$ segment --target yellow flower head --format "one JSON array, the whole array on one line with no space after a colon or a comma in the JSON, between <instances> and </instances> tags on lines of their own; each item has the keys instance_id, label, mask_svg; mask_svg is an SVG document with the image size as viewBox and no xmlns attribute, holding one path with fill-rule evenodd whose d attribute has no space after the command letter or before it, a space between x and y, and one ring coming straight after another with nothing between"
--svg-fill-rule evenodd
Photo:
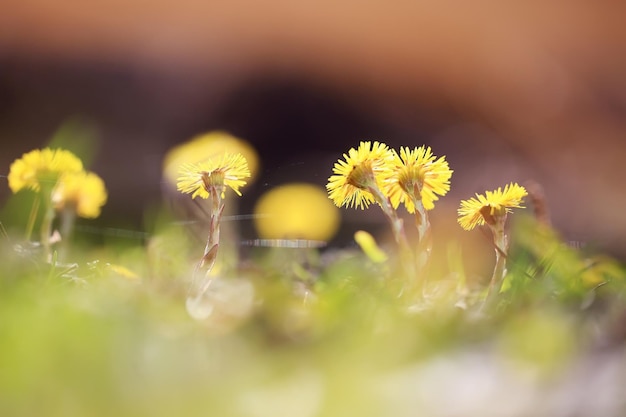
<instances>
[{"instance_id":1,"label":"yellow flower head","mask_svg":"<svg viewBox=\"0 0 626 417\"><path fill-rule=\"evenodd\" d=\"M22 157L16 160L11 164L8 179L9 186L14 194L25 188L36 191L40 190L42 184L46 185L51 188L56 184L60 176L65 173L76 172L82 171L83 167L81 160L69 151L61 149L54 149L46 148L42 150L34 150L24 154Z\"/></svg>"},{"instance_id":2,"label":"yellow flower head","mask_svg":"<svg viewBox=\"0 0 626 417\"><path fill-rule=\"evenodd\" d=\"M328 241L333 237L339 228L340 218L339 210L328 198L323 188L311 184L301 183L290 183L272 189L263 195L256 204L254 210L255 217L254 224L260 237L264 239L304 239L322 241Z\"/></svg>"},{"instance_id":3,"label":"yellow flower head","mask_svg":"<svg viewBox=\"0 0 626 417\"><path fill-rule=\"evenodd\" d=\"M202 198L208 198L212 188L221 193L222 199L225 194L225 188L229 187L239 195L241 195L239 188L247 184L244 179L251 176L246 159L240 153L234 154L225 152L219 157L195 164L191 163L182 164L177 182L177 189L183 193L192 194L192 198L199 196Z\"/></svg>"},{"instance_id":4,"label":"yellow flower head","mask_svg":"<svg viewBox=\"0 0 626 417\"><path fill-rule=\"evenodd\" d=\"M86 218L95 218L100 215L101 207L107 202L107 193L104 182L96 173L82 171L77 173L67 173L62 175L52 193L52 202L57 210L62 210L68 207L72 207L76 212L78 216Z\"/></svg>"},{"instance_id":5,"label":"yellow flower head","mask_svg":"<svg viewBox=\"0 0 626 417\"><path fill-rule=\"evenodd\" d=\"M478 225L488 224L493 225L496 217L503 216L512 211L511 208L525 208L521 205L523 198L528 195L526 189L516 183L510 183L504 187L504 191L500 186L497 190L491 191L487 191L485 195L476 194L476 198L461 201L458 211L458 223L466 230L471 230Z\"/></svg>"},{"instance_id":6,"label":"yellow flower head","mask_svg":"<svg viewBox=\"0 0 626 417\"><path fill-rule=\"evenodd\" d=\"M387 145L376 141L374 142L366 141L361 143L357 149L351 148L348 153L343 155L346 161L339 160L332 169L334 174L330 177L326 186L330 199L339 207L345 206L364 209L371 203L375 201L374 197L367 189L373 186L378 186L378 177L384 166L393 156Z\"/></svg>"},{"instance_id":7,"label":"yellow flower head","mask_svg":"<svg viewBox=\"0 0 626 417\"><path fill-rule=\"evenodd\" d=\"M169 150L165 156L163 163L163 175L165 180L172 184L176 183L181 165L185 163L198 163L210 159L218 157L226 152L233 154L240 153L246 159L251 175L250 179L252 180L257 176L259 169L259 162L257 153L251 144L244 140L223 131L212 131L210 132L201 134L192 138L188 141L178 145Z\"/></svg>"},{"instance_id":8,"label":"yellow flower head","mask_svg":"<svg viewBox=\"0 0 626 417\"><path fill-rule=\"evenodd\" d=\"M408 213L415 213L415 202L421 200L425 209L430 210L434 208L434 201L438 200L438 196L443 196L450 190L450 178L452 174L445 156L438 159L433 155L430 147L423 146L411 150L407 147L401 147L399 155L394 152L394 158L387 166L383 175L383 191L389 198L393 207L397 208L400 203L404 203Z\"/></svg>"}]
</instances>

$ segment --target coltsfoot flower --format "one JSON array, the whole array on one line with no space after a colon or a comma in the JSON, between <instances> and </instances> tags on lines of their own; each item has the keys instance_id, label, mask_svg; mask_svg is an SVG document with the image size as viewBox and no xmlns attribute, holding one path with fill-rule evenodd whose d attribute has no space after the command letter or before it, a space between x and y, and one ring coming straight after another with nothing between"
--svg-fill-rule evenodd
<instances>
[{"instance_id":1,"label":"coltsfoot flower","mask_svg":"<svg viewBox=\"0 0 626 417\"><path fill-rule=\"evenodd\" d=\"M60 211L68 207L73 208L78 216L86 218L95 218L100 215L101 207L107 202L107 193L104 182L96 173L82 171L77 173L67 173L61 176L57 184L52 193L52 199L55 209Z\"/></svg>"},{"instance_id":2,"label":"coltsfoot flower","mask_svg":"<svg viewBox=\"0 0 626 417\"><path fill-rule=\"evenodd\" d=\"M476 198L472 198L462 201L458 210L458 223L466 230L473 230L476 226L485 224L494 225L496 217L503 216L512 211L511 208L522 208L523 198L528 195L526 189L516 183L511 183L502 188L492 191L487 191L484 195L476 194Z\"/></svg>"},{"instance_id":3,"label":"coltsfoot flower","mask_svg":"<svg viewBox=\"0 0 626 417\"><path fill-rule=\"evenodd\" d=\"M220 156L226 152L233 154L241 153L246 160L251 174L250 180L254 180L258 173L259 169L259 159L256 151L251 144L244 140L234 136L224 131L211 131L194 137L188 141L178 145L169 150L165 156L163 164L163 175L165 180L172 184L176 184L179 173L180 166L185 163L197 163Z\"/></svg>"},{"instance_id":4,"label":"coltsfoot flower","mask_svg":"<svg viewBox=\"0 0 626 417\"><path fill-rule=\"evenodd\" d=\"M80 159L71 152L63 149L57 149L45 148L41 150L34 150L24 154L22 157L16 160L11 164L8 179L9 187L14 194L23 189L30 189L34 191L39 191L44 184L51 188L56 184L61 175L68 173L75 173L83 171L83 165Z\"/></svg>"},{"instance_id":5,"label":"coltsfoot flower","mask_svg":"<svg viewBox=\"0 0 626 417\"><path fill-rule=\"evenodd\" d=\"M229 187L239 195L241 195L239 188L246 184L245 178L249 178L251 174L246 160L240 153L234 154L225 152L221 157L214 158L196 164L188 163L181 165L180 174L177 181L177 189L183 193L192 194L192 198L199 196L205 199L209 197L212 188L216 189L220 194L223 199L226 187Z\"/></svg>"},{"instance_id":6,"label":"coltsfoot flower","mask_svg":"<svg viewBox=\"0 0 626 417\"><path fill-rule=\"evenodd\" d=\"M412 150L407 147L401 147L399 155L394 152L394 157L384 170L383 176L383 191L389 198L393 207L397 208L403 202L409 213L415 213L415 202L421 200L425 209L430 210L434 208L434 203L440 196L444 196L450 189L450 179L452 172L444 156L437 159L433 154L430 147L421 146Z\"/></svg>"},{"instance_id":7,"label":"coltsfoot flower","mask_svg":"<svg viewBox=\"0 0 626 417\"><path fill-rule=\"evenodd\" d=\"M303 239L315 241L329 241L339 229L340 217L339 209L328 199L324 189L315 185L303 183L289 183L272 189L260 197L254 208L255 219L254 224L261 239Z\"/></svg>"},{"instance_id":8,"label":"coltsfoot flower","mask_svg":"<svg viewBox=\"0 0 626 417\"><path fill-rule=\"evenodd\" d=\"M339 207L345 206L364 209L376 200L374 195L367 190L378 186L378 177L386 164L393 158L393 152L384 144L377 141L373 142L367 141L360 143L357 149L352 148L344 155L345 161L341 160L334 164L333 171L334 175L330 177L326 186L330 199Z\"/></svg>"}]
</instances>

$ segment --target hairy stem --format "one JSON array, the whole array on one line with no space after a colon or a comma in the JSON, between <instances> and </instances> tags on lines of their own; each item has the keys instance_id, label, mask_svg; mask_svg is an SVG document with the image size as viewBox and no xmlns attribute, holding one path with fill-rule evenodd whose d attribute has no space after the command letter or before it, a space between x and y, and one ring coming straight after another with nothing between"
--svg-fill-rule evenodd
<instances>
[{"instance_id":1,"label":"hairy stem","mask_svg":"<svg viewBox=\"0 0 626 417\"><path fill-rule=\"evenodd\" d=\"M504 226L506 219L506 215L497 217L494 225L490 225L493 235L493 240L496 257L496 261L492 277L490 282L485 300L485 305L490 305L500 291L504 277L506 273L506 262L508 246L508 240L504 230Z\"/></svg>"},{"instance_id":2,"label":"hairy stem","mask_svg":"<svg viewBox=\"0 0 626 417\"><path fill-rule=\"evenodd\" d=\"M37 196L34 201L30 211L28 220L26 228L26 239L28 242L31 238L34 227L39 209L40 203L40 198L41 197Z\"/></svg>"},{"instance_id":3,"label":"hairy stem","mask_svg":"<svg viewBox=\"0 0 626 417\"><path fill-rule=\"evenodd\" d=\"M376 187L369 187L368 190L374 197L379 204L383 212L387 218L391 226L393 235L395 240L398 245L400 253L400 260L401 262L407 277L410 281L410 284L404 289L409 289L410 294L413 288L416 275L415 266L415 261L404 230L403 220L398 217L396 210L394 210L388 198Z\"/></svg>"},{"instance_id":4,"label":"hairy stem","mask_svg":"<svg viewBox=\"0 0 626 417\"><path fill-rule=\"evenodd\" d=\"M390 223L395 241L399 245L401 249L408 249L409 247L407 238L404 229L403 220L398 217L397 213L393 208L387 197L376 187L370 187L368 190L374 197L379 204L383 212Z\"/></svg>"},{"instance_id":5,"label":"hairy stem","mask_svg":"<svg viewBox=\"0 0 626 417\"><path fill-rule=\"evenodd\" d=\"M52 189L43 188L42 191L42 197L44 208L44 215L42 221L40 232L40 240L44 254L44 258L47 262L51 260L51 247L50 240L52 233L52 226L55 215L55 211L53 206L51 197L52 193Z\"/></svg>"},{"instance_id":6,"label":"hairy stem","mask_svg":"<svg viewBox=\"0 0 626 417\"><path fill-rule=\"evenodd\" d=\"M68 250L69 244L70 239L73 232L74 225L76 217L76 210L72 207L67 207L62 210L61 216L61 223L60 227L61 239L59 252L58 259L64 262Z\"/></svg>"},{"instance_id":7,"label":"hairy stem","mask_svg":"<svg viewBox=\"0 0 626 417\"><path fill-rule=\"evenodd\" d=\"M203 276L207 277L214 266L217 256L219 246L220 230L220 223L224 208L224 204L221 197L222 187L211 186L209 189L209 195L211 199L211 207L209 227L209 232L203 255L196 267L194 274L192 285L194 289L198 286L197 277L197 271L201 270L205 271ZM210 284L210 280L207 279L202 281L198 294L205 292Z\"/></svg>"},{"instance_id":8,"label":"hairy stem","mask_svg":"<svg viewBox=\"0 0 626 417\"><path fill-rule=\"evenodd\" d=\"M428 214L423 205L421 199L414 202L416 208L415 217L416 227L418 231L418 243L416 251L416 258L418 272L424 269L429 261L432 250L432 238L429 217L428 219Z\"/></svg>"}]
</instances>

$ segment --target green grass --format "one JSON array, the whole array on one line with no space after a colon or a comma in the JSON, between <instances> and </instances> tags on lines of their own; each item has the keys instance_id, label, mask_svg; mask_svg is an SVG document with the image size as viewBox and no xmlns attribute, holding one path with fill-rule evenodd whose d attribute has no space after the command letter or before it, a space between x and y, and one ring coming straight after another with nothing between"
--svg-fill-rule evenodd
<instances>
[{"instance_id":1,"label":"green grass","mask_svg":"<svg viewBox=\"0 0 626 417\"><path fill-rule=\"evenodd\" d=\"M175 230L159 230L146 246L107 247L71 252L73 267L52 267L35 252L15 252L16 237L2 239L0 291L0 416L276 416L281 415L358 416L385 416L389 410L408 416L433 411L429 401L412 400L398 388L420 390L429 364L469 352L479 352L487 362L495 358L522 378L531 371L539 383L547 384L599 350L623 345L620 321L624 313L624 267L608 257L588 255L567 247L554 232L538 227L531 219L521 219L513 229L506 288L490 311L481 311L477 302L481 287L469 287L465 309L458 306L461 295L450 275L431 276L427 300L412 306L398 296L393 267L374 265L357 250L330 250L319 258L314 252L304 257L300 249L259 249L237 272L223 278L224 287L213 294L214 312L205 320L195 321L186 313L185 300L193 259L202 248L191 248ZM238 307L238 288L254 289L252 304ZM106 263L126 266L141 278L127 278ZM453 250L449 260L450 268L463 264ZM486 399L495 407L506 398ZM444 373L453 385L458 376ZM233 282L246 283L241 287L228 287ZM478 415L470 408L465 415ZM477 405L486 400L477 396Z\"/></svg>"}]
</instances>

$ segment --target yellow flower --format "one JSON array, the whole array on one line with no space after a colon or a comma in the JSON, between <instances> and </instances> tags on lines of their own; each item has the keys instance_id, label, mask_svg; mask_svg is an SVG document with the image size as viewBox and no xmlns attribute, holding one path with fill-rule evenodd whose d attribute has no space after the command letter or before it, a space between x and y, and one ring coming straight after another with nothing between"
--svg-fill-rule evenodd
<instances>
[{"instance_id":1,"label":"yellow flower","mask_svg":"<svg viewBox=\"0 0 626 417\"><path fill-rule=\"evenodd\" d=\"M69 151L61 149L54 149L46 148L42 150L34 150L24 154L22 157L16 160L11 164L8 179L9 186L14 194L25 188L36 191L40 190L42 184L48 185L51 189L56 184L60 176L65 173L76 172L82 171L83 167L81 160Z\"/></svg>"},{"instance_id":2,"label":"yellow flower","mask_svg":"<svg viewBox=\"0 0 626 417\"><path fill-rule=\"evenodd\" d=\"M163 171L164 179L170 183L176 183L181 165L185 163L198 163L210 159L218 157L226 152L233 154L240 153L246 159L251 175L251 181L255 177L259 170L259 164L257 152L248 142L223 131L212 131L194 137L188 141L178 145L169 150L165 156L163 163Z\"/></svg>"},{"instance_id":3,"label":"yellow flower","mask_svg":"<svg viewBox=\"0 0 626 417\"><path fill-rule=\"evenodd\" d=\"M360 143L358 149L351 148L348 153L343 155L346 161L340 160L334 164L333 171L334 175L330 177L326 186L330 199L339 207L345 206L364 209L375 200L374 196L366 189L378 186L378 181L377 177L393 154L384 143L366 141Z\"/></svg>"},{"instance_id":4,"label":"yellow flower","mask_svg":"<svg viewBox=\"0 0 626 417\"><path fill-rule=\"evenodd\" d=\"M240 196L239 188L245 185L246 181L242 178L247 178L251 175L245 158L240 154L231 154L226 152L220 157L211 159L196 164L186 163L181 166L180 173L177 182L177 189L183 193L192 194L192 198L199 196L205 199L209 197L211 188L213 188L221 192L222 199L225 193L225 188L229 187Z\"/></svg>"},{"instance_id":5,"label":"yellow flower","mask_svg":"<svg viewBox=\"0 0 626 417\"><path fill-rule=\"evenodd\" d=\"M61 176L57 184L52 193L52 201L56 209L60 211L67 207L71 207L75 209L78 216L86 218L95 218L100 215L101 207L107 202L107 192L103 181L96 173L82 171L77 173L67 173Z\"/></svg>"},{"instance_id":6,"label":"yellow flower","mask_svg":"<svg viewBox=\"0 0 626 417\"><path fill-rule=\"evenodd\" d=\"M458 211L458 223L466 230L471 230L478 225L482 225L486 222L492 226L494 223L494 217L503 216L512 211L511 208L525 208L521 205L523 198L528 195L526 189L516 183L510 183L504 187L504 191L500 186L497 190L491 191L487 191L485 195L476 194L476 198L461 201Z\"/></svg>"},{"instance_id":7,"label":"yellow flower","mask_svg":"<svg viewBox=\"0 0 626 417\"><path fill-rule=\"evenodd\" d=\"M438 159L433 155L430 147L423 146L411 150L407 147L400 147L400 155L394 152L394 158L384 171L383 178L383 191L389 198L393 207L397 208L400 203L404 203L408 213L415 213L415 202L421 200L425 209L430 210L434 208L434 201L438 200L438 196L444 196L450 189L450 178L452 174L445 156Z\"/></svg>"},{"instance_id":8,"label":"yellow flower","mask_svg":"<svg viewBox=\"0 0 626 417\"><path fill-rule=\"evenodd\" d=\"M340 221L339 211L329 200L323 188L311 184L299 183L291 183L274 188L263 195L256 204L254 210L255 218L254 223L260 237L264 239L302 239L322 241L328 241L336 234Z\"/></svg>"},{"instance_id":9,"label":"yellow flower","mask_svg":"<svg viewBox=\"0 0 626 417\"><path fill-rule=\"evenodd\" d=\"M356 242L370 260L376 263L382 263L387 261L388 257L386 253L378 246L376 241L372 235L365 231L359 230L354 234L354 238Z\"/></svg>"}]
</instances>

